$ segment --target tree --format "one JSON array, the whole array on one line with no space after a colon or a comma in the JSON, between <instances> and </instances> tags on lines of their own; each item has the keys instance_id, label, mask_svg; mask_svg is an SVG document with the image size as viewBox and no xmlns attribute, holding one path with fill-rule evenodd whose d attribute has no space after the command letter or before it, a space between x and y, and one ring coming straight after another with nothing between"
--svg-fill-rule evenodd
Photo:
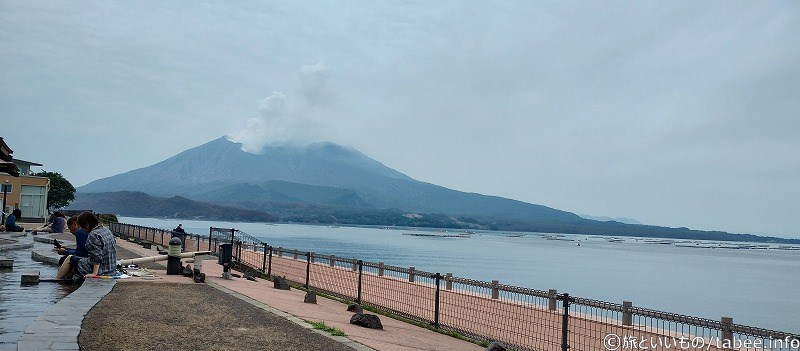
<instances>
[{"instance_id":1,"label":"tree","mask_svg":"<svg viewBox=\"0 0 800 351\"><path fill-rule=\"evenodd\" d=\"M67 206L72 201L75 199L75 187L59 173L43 171L41 172L32 174L33 176L46 177L50 179L50 185L47 198L47 208L51 210Z\"/></svg>"}]
</instances>

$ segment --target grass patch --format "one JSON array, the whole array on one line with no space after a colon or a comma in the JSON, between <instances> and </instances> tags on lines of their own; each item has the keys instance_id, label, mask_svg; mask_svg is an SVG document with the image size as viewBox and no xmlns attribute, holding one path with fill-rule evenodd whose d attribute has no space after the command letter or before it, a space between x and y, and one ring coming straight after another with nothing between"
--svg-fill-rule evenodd
<instances>
[{"instance_id":1,"label":"grass patch","mask_svg":"<svg viewBox=\"0 0 800 351\"><path fill-rule=\"evenodd\" d=\"M325 331L334 336L346 336L346 335L342 330L326 325L323 321L317 322L307 320L303 320L306 322L312 325L314 329Z\"/></svg>"}]
</instances>

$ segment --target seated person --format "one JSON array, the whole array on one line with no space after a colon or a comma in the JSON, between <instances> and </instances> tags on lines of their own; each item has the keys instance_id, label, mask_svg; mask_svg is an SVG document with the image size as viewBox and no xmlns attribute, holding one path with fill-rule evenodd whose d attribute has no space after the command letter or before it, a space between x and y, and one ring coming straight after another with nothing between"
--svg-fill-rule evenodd
<instances>
[{"instance_id":1,"label":"seated person","mask_svg":"<svg viewBox=\"0 0 800 351\"><path fill-rule=\"evenodd\" d=\"M40 227L31 229L32 232L62 233L66 226L66 217L64 213L60 210L53 213L53 223Z\"/></svg>"},{"instance_id":2,"label":"seated person","mask_svg":"<svg viewBox=\"0 0 800 351\"><path fill-rule=\"evenodd\" d=\"M19 209L14 209L11 215L8 216L6 220L5 226L6 231L13 232L21 232L25 229L21 227L16 224L16 222L21 216L21 210Z\"/></svg>"},{"instance_id":3,"label":"seated person","mask_svg":"<svg viewBox=\"0 0 800 351\"><path fill-rule=\"evenodd\" d=\"M89 234L81 228L77 223L77 216L72 216L66 221L68 229L76 237L76 248L72 249L61 246L54 248L53 250L63 256L61 258L58 265L61 266L66 258L70 255L81 257L89 257L88 252L86 249L86 242Z\"/></svg>"},{"instance_id":4,"label":"seated person","mask_svg":"<svg viewBox=\"0 0 800 351\"><path fill-rule=\"evenodd\" d=\"M88 253L88 257L81 257L73 255L68 255L58 270L56 278L61 279L67 277L73 268L77 268L77 272L85 277L89 277L101 275L113 275L117 273L116 268L116 258L115 239L110 230L100 224L98 219L92 212L84 212L77 216L77 223L84 231L88 232L88 236L85 247Z\"/></svg>"}]
</instances>

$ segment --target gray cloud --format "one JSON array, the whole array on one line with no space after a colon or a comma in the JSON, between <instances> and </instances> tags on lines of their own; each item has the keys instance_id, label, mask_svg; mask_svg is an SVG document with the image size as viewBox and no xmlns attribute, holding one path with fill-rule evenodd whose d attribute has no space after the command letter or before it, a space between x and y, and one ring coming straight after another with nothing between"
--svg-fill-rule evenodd
<instances>
[{"instance_id":1,"label":"gray cloud","mask_svg":"<svg viewBox=\"0 0 800 351\"><path fill-rule=\"evenodd\" d=\"M300 82L292 97L276 90L270 95L259 101L258 108L260 117L248 119L246 126L243 130L228 134L229 139L242 144L243 151L259 154L263 151L264 146L287 145L298 145L320 140L318 134L319 120L325 113L324 107L320 108L333 95L327 92L327 81L329 74L329 69L321 62L317 64L302 66L299 71Z\"/></svg>"}]
</instances>

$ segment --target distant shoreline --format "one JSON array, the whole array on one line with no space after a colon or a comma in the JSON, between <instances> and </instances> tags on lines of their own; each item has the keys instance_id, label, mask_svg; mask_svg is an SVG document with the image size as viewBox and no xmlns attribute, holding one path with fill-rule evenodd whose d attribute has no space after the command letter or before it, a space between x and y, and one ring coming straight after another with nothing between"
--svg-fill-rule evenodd
<instances>
[{"instance_id":1,"label":"distant shoreline","mask_svg":"<svg viewBox=\"0 0 800 351\"><path fill-rule=\"evenodd\" d=\"M618 234L614 235L605 235L578 233L545 232L531 231L489 230L484 229L472 230L466 230L459 228L419 227L364 224L340 224L289 222L285 221L267 222L202 218L180 218L164 216L139 216L117 215L121 217L154 219L161 220L194 221L206 221L210 222L217 221L232 223L245 223L271 225L304 225L322 227L339 227L385 229L404 231L439 232L444 230L444 234L449 233L454 236L469 233L479 235L483 233L495 235L504 233L511 237L524 236L578 235L594 236L604 238L611 238L615 237L628 238L634 241L641 241L646 242L663 240L672 241L679 246L692 247L682 241L695 241L741 243L772 244L800 245L800 239L794 239L776 238L784 241L769 241L770 237L765 237L743 234L729 234L733 235L741 235L747 238L756 237L764 240L729 240L694 238L683 238L627 235ZM734 247L718 247L732 249Z\"/></svg>"}]
</instances>

